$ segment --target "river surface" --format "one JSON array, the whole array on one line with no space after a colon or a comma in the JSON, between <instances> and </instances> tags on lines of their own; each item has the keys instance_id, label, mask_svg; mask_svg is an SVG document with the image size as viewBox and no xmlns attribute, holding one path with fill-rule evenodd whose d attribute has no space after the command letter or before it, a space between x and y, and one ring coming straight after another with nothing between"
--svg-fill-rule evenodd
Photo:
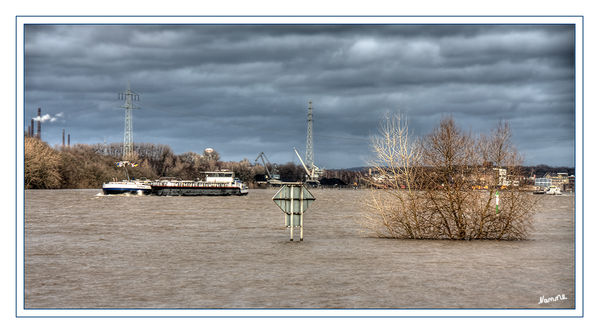
<instances>
[{"instance_id":1,"label":"river surface","mask_svg":"<svg viewBox=\"0 0 599 333\"><path fill-rule=\"evenodd\" d=\"M382 239L373 237L360 226L362 203L368 190L311 189L316 199L305 215L304 241L299 243L299 231L295 232L295 242L289 242L289 232L284 226L284 215L271 199L276 189L253 190L245 197L201 197L101 196L98 190L26 190L25 195L25 308L547 308L573 308L575 303L574 248L574 196L543 197L534 223L535 229L528 241L450 241ZM548 298L563 294L568 299L539 304L540 297Z\"/></svg>"}]
</instances>

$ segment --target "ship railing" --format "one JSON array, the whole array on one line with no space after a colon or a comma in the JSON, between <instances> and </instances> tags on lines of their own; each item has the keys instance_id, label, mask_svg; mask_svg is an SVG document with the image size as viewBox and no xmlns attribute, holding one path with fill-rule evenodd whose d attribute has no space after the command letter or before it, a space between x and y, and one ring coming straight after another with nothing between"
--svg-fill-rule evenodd
<instances>
[{"instance_id":1,"label":"ship railing","mask_svg":"<svg viewBox=\"0 0 599 333\"><path fill-rule=\"evenodd\" d=\"M172 182L158 181L160 182L156 182L152 183L152 185L159 186L166 186L189 187L195 187L199 186L206 187L215 187L213 188L229 187L233 186L237 187L240 185L236 183L223 183L203 182L199 182L191 181L187 182L183 181L179 182Z\"/></svg>"}]
</instances>

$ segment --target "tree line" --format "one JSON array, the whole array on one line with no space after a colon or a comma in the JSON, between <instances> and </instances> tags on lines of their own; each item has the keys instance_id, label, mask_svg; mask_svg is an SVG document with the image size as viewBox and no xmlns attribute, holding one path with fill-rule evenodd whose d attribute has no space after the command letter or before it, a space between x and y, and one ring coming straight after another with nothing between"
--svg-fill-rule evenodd
<instances>
[{"instance_id":1,"label":"tree line","mask_svg":"<svg viewBox=\"0 0 599 333\"><path fill-rule=\"evenodd\" d=\"M58 146L53 148L46 143L34 137L25 136L25 188L36 189L97 188L104 182L125 177L124 169L115 167L115 162L122 159L123 143L99 144L79 144L69 147ZM251 186L256 186L256 181L264 180L265 169L263 165L252 163L247 159L236 162L222 161L219 153L215 151L199 153L189 152L177 155L167 144L136 143L131 161L136 162L138 167L128 169L130 176L137 179L143 178L152 179L163 177L174 177L184 179L194 179L200 176L200 172L227 169L235 172L237 177ZM325 170L320 182L323 186L360 187L372 187L371 176L384 168L374 166L352 169ZM298 181L303 180L305 173L302 166L291 162L275 166L283 181ZM555 168L543 165L531 167L521 167L521 175L528 176L536 173L538 177L547 173L566 172L574 174L573 168ZM269 165L269 170L273 169L274 165Z\"/></svg>"},{"instance_id":2,"label":"tree line","mask_svg":"<svg viewBox=\"0 0 599 333\"><path fill-rule=\"evenodd\" d=\"M46 143L34 137L25 137L24 176L26 189L62 189L99 188L105 182L113 180L121 180L125 178L124 169L116 167L116 162L122 159L123 143L99 144L77 144L70 147L51 147ZM135 143L133 154L126 159L130 161L136 163L138 167L128 167L129 177L137 179L157 179L161 177L172 177L192 180L201 177L201 173L207 171L229 170L234 172L238 178L251 185L255 183L255 179L266 172L263 165L251 163L247 158L240 161L222 161L219 153L215 151L206 151L201 154L194 152L188 152L181 154L175 154L169 145L148 143ZM302 167L290 162L277 166L282 180L287 181L297 181L302 179L305 173Z\"/></svg>"}]
</instances>

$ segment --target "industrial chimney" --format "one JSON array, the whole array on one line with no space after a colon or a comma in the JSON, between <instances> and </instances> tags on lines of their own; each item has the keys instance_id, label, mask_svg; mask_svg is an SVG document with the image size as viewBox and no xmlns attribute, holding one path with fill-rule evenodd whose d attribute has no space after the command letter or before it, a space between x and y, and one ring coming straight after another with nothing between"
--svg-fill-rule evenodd
<instances>
[{"instance_id":1,"label":"industrial chimney","mask_svg":"<svg viewBox=\"0 0 599 333\"><path fill-rule=\"evenodd\" d=\"M38 119L37 134L37 138L41 140L41 108L38 108Z\"/></svg>"},{"instance_id":2,"label":"industrial chimney","mask_svg":"<svg viewBox=\"0 0 599 333\"><path fill-rule=\"evenodd\" d=\"M64 149L65 143L65 129L62 129L62 146Z\"/></svg>"}]
</instances>

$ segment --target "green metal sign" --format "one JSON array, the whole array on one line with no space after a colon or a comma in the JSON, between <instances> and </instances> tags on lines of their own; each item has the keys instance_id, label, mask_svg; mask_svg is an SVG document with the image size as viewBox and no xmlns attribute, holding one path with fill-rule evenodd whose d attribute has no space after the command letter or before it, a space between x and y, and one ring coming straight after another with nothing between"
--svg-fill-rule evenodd
<instances>
[{"instance_id":1,"label":"green metal sign","mask_svg":"<svg viewBox=\"0 0 599 333\"><path fill-rule=\"evenodd\" d=\"M280 189L273 197L273 200L281 210L287 214L299 214L305 212L307 209L315 199L313 195L302 185L283 185Z\"/></svg>"},{"instance_id":2,"label":"green metal sign","mask_svg":"<svg viewBox=\"0 0 599 333\"><path fill-rule=\"evenodd\" d=\"M495 194L496 204L496 214L499 214L499 192L497 189Z\"/></svg>"},{"instance_id":3,"label":"green metal sign","mask_svg":"<svg viewBox=\"0 0 599 333\"><path fill-rule=\"evenodd\" d=\"M285 213L285 226L290 228L290 240L293 240L293 231L294 227L300 227L300 240L303 240L303 214L315 199L313 195L300 183L294 183L292 184L286 184L280 188L278 192L273 196L273 200L278 207Z\"/></svg>"}]
</instances>

